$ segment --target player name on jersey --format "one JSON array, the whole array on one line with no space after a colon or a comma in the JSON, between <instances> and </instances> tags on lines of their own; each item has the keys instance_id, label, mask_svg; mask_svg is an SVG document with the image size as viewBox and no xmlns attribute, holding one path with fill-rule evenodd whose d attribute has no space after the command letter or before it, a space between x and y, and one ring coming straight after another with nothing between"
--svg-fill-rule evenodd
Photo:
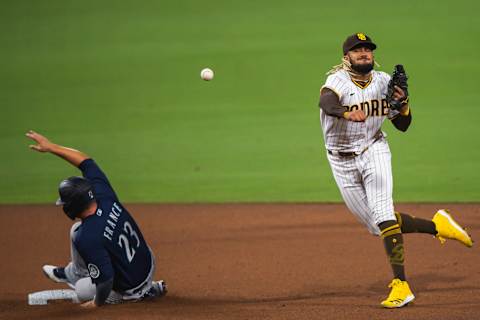
<instances>
[{"instance_id":1,"label":"player name on jersey","mask_svg":"<svg viewBox=\"0 0 480 320\"><path fill-rule=\"evenodd\" d=\"M109 240L112 241L113 234L116 228L118 221L119 218L122 211L121 207L115 202L114 202L112 206L112 208L108 216L107 223L104 230L103 236Z\"/></svg>"}]
</instances>

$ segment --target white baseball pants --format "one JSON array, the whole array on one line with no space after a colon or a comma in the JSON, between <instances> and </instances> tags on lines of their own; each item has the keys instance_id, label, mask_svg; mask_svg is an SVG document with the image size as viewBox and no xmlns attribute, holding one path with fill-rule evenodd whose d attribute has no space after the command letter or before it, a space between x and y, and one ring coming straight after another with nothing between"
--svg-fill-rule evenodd
<instances>
[{"instance_id":1,"label":"white baseball pants","mask_svg":"<svg viewBox=\"0 0 480 320\"><path fill-rule=\"evenodd\" d=\"M378 227L379 223L389 220L396 220L394 212L393 200L392 196L393 190L393 183L391 163L391 153L386 139L382 137L371 145L368 149L361 154L355 157L345 157L327 154L334 177L344 200L350 211L368 228L369 232L375 235L379 235L380 231Z\"/></svg>"}]
</instances>

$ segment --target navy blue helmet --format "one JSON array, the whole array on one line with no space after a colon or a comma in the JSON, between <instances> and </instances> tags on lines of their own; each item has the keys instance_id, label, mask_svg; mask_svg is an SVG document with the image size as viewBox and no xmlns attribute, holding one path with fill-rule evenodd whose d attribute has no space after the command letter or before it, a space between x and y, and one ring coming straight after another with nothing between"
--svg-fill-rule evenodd
<instances>
[{"instance_id":1,"label":"navy blue helmet","mask_svg":"<svg viewBox=\"0 0 480 320\"><path fill-rule=\"evenodd\" d=\"M58 190L60 197L56 202L57 205L63 205L63 210L68 217L73 220L82 212L87 209L91 202L96 200L93 193L92 184L88 180L82 177L74 176L66 179L61 182Z\"/></svg>"}]
</instances>

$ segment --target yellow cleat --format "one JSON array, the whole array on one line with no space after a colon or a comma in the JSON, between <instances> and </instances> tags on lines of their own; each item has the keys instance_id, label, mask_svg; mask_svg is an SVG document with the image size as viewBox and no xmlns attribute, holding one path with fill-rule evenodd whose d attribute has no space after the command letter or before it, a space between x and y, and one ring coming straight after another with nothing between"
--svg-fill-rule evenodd
<instances>
[{"instance_id":1,"label":"yellow cleat","mask_svg":"<svg viewBox=\"0 0 480 320\"><path fill-rule=\"evenodd\" d=\"M441 209L435 214L432 220L435 224L437 232L436 237L440 240L442 244L448 239L452 239L457 240L464 244L465 246L469 247L473 247L473 242L471 238L468 234L451 216L447 210Z\"/></svg>"},{"instance_id":2,"label":"yellow cleat","mask_svg":"<svg viewBox=\"0 0 480 320\"><path fill-rule=\"evenodd\" d=\"M408 281L402 281L399 279L393 279L391 283L387 286L392 289L387 299L381 302L381 305L386 308L399 308L404 306L413 301L415 297L411 291L407 282Z\"/></svg>"}]
</instances>

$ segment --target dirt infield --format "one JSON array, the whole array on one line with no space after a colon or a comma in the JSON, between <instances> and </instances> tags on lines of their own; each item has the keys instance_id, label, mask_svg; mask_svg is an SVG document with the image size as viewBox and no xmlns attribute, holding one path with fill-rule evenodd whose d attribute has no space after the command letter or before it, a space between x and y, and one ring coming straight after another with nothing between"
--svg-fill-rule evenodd
<instances>
[{"instance_id":1,"label":"dirt infield","mask_svg":"<svg viewBox=\"0 0 480 320\"><path fill-rule=\"evenodd\" d=\"M70 224L58 208L51 206L28 206L6 205L0 206L1 249L3 257L0 267L2 278L0 297L0 319L7 319L208 319L440 319L478 319L480 310L480 257L475 245L471 250L452 240L443 245L429 235L405 235L407 276L417 298L414 304L400 310L384 310L378 304L386 296L391 275L381 240L370 235L347 211L343 205L297 204L249 204L233 205L128 205L157 257L157 278L165 279L169 285L169 296L156 301L110 306L88 311L66 302L59 302L46 306L28 306L26 300L28 292L65 288L51 282L42 275L41 266L46 263L65 265L69 255L68 235ZM438 207L449 207L459 222L467 226L474 239L480 238L480 204L428 205L404 205L396 206L401 211L429 219Z\"/></svg>"}]
</instances>

